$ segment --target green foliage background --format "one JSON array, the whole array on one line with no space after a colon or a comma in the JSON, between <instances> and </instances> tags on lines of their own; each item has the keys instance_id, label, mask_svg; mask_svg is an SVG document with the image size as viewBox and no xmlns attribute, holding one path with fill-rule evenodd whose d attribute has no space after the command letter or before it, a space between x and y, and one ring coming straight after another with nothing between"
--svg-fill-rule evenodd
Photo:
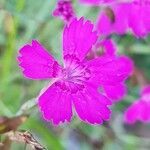
<instances>
[{"instance_id":1,"label":"green foliage background","mask_svg":"<svg viewBox=\"0 0 150 150\"><path fill-rule=\"evenodd\" d=\"M25 79L22 74L17 64L16 58L19 48L26 43L31 41L33 39L38 39L57 59L61 61L61 47L62 43L61 36L63 29L63 22L57 18L52 17L52 11L56 5L56 0L0 0L0 116L6 116L10 117L15 116L23 103L37 96L40 91L45 85L47 81L34 81ZM53 126L42 119L40 114L37 109L33 111L30 117L20 128L21 129L30 131L39 142L50 150L124 150L150 150L150 125L144 125L139 123L135 125L131 126L124 125L123 122L122 116L125 109L131 102L138 98L139 94L140 84L140 78L134 85L131 80L128 81L129 93L122 102L120 102L112 107L113 112L112 117L109 123L99 126L91 126L83 123L75 116L70 124L62 125L58 127ZM135 39L129 32L129 34L122 36L113 35L112 37L116 42L118 46L118 52L127 54L134 60L136 68L145 76L143 80L150 81L150 37L143 39ZM73 0L73 4L76 13L78 17L84 16L89 19L95 22L100 10L98 7L92 7L80 4L77 0ZM24 150L24 145L22 144L14 143L12 146L12 150Z\"/></svg>"}]
</instances>

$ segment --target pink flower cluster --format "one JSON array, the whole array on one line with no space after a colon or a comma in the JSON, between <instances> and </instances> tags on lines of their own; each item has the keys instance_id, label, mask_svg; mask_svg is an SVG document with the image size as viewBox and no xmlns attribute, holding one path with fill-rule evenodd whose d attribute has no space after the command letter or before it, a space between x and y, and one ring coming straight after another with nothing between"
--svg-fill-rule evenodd
<instances>
[{"instance_id":1,"label":"pink flower cluster","mask_svg":"<svg viewBox=\"0 0 150 150\"><path fill-rule=\"evenodd\" d=\"M126 32L131 30L134 35L138 37L145 37L150 31L150 16L147 14L150 14L150 1L148 0L132 0L132 2L116 3L113 4L108 7L101 12L100 13L100 17L99 15L97 26L99 33L99 34L108 35L112 33L121 34L125 34Z\"/></svg>"},{"instance_id":2,"label":"pink flower cluster","mask_svg":"<svg viewBox=\"0 0 150 150\"><path fill-rule=\"evenodd\" d=\"M114 49L106 50L105 54L93 59L89 60L86 59L87 54L95 44L97 40L98 36L96 31L93 31L93 24L88 20L86 21L82 18L78 20L74 19L64 28L63 37L63 66L37 41L33 39L32 44L28 44L22 47L19 51L19 57L18 55L19 64L22 69L24 76L31 79L45 79L49 80L52 79L53 81L52 85L49 86L40 94L38 102L39 108L44 118L48 121L53 121L53 123L57 125L61 122L70 121L72 116L72 111L73 105L77 113L81 120L91 124L101 124L110 118L111 111L107 106L112 104L109 98L114 99L120 97L125 90L124 82L131 73L133 68L133 63L128 57L124 56L117 56ZM110 42L105 41L105 46L110 47ZM104 91L103 92L99 90L99 87L102 87Z\"/></svg>"},{"instance_id":3,"label":"pink flower cluster","mask_svg":"<svg viewBox=\"0 0 150 150\"><path fill-rule=\"evenodd\" d=\"M65 21L68 22L75 16L74 11L73 9L71 0L59 0L55 9L53 12L53 16L59 17Z\"/></svg>"},{"instance_id":4,"label":"pink flower cluster","mask_svg":"<svg viewBox=\"0 0 150 150\"><path fill-rule=\"evenodd\" d=\"M129 124L132 124L136 122L137 121L141 121L147 123L145 122L150 122L150 85L148 86L147 86L142 90L141 94L141 98L137 100L130 106L129 107L126 111L125 114L125 122Z\"/></svg>"}]
</instances>

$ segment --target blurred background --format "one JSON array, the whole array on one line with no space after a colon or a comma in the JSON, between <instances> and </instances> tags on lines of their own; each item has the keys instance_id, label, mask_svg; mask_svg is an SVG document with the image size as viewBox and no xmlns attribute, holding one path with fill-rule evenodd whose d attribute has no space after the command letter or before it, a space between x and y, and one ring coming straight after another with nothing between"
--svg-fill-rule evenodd
<instances>
[{"instance_id":1,"label":"blurred background","mask_svg":"<svg viewBox=\"0 0 150 150\"><path fill-rule=\"evenodd\" d=\"M25 79L22 75L17 63L16 58L19 48L26 43L31 41L33 39L37 39L59 60L61 60L61 46L62 42L61 37L64 25L63 21L52 16L52 11L54 10L57 0L0 0L0 133L6 133L1 131L7 126L10 127L19 132L24 133L28 132L30 136L30 141L33 140L36 144L40 143L41 147L45 147L49 150L150 150L150 124L145 125L141 123L137 123L133 125L125 125L123 122L123 112L134 100L138 99L140 87L144 84L150 82L150 37L143 39L137 39L129 34L121 36L112 35L112 37L118 45L118 53L123 53L129 56L134 60L136 68L132 77L127 81L129 94L120 102L112 106L113 113L110 121L99 126L90 126L80 121L78 117L74 116L70 124L64 124L60 126L52 126L52 124L44 121L36 107L32 106L34 99L45 85L47 81L36 81ZM84 16L89 19L95 22L100 10L100 7L93 7L81 4L80 4L78 0L73 0L73 6L78 17ZM2 143L4 140L6 146L1 148L3 150L23 150L32 149L29 145L17 140L10 142L5 134L0 134L0 139ZM14 118L15 116L28 107L32 109L28 110L29 117L20 116L20 118Z\"/></svg>"}]
</instances>

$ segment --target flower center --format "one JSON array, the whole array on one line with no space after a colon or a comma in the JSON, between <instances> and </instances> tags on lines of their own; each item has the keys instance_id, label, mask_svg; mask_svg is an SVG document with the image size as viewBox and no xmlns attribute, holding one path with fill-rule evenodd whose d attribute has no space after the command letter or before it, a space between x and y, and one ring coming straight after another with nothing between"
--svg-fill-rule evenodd
<instances>
[{"instance_id":1,"label":"flower center","mask_svg":"<svg viewBox=\"0 0 150 150\"><path fill-rule=\"evenodd\" d=\"M82 63L81 63L79 59L78 59L73 55L66 55L64 58L65 62L65 66L60 75L60 79L59 83L56 83L64 90L69 91L73 93L75 93L80 90L83 90L84 89L84 85L87 80L89 79L91 74L89 69Z\"/></svg>"}]
</instances>

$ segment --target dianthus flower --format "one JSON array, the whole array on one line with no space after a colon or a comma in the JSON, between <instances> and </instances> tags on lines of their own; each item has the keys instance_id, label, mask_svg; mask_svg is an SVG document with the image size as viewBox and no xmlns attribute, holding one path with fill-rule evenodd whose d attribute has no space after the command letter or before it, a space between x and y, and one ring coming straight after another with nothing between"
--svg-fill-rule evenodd
<instances>
[{"instance_id":1,"label":"dianthus flower","mask_svg":"<svg viewBox=\"0 0 150 150\"><path fill-rule=\"evenodd\" d=\"M70 20L73 19L75 15L74 12L72 5L72 4L71 0L58 0L57 5L54 11L53 12L53 16L59 17L65 21L66 22L72 21Z\"/></svg>"},{"instance_id":2,"label":"dianthus flower","mask_svg":"<svg viewBox=\"0 0 150 150\"><path fill-rule=\"evenodd\" d=\"M112 6L108 7L101 11L99 17L98 16L97 27L98 33L101 35L106 35L106 36L111 34L114 33L119 34L123 34L127 31L128 27L128 15L129 7L128 3L118 3L120 4L115 4Z\"/></svg>"},{"instance_id":3,"label":"dianthus flower","mask_svg":"<svg viewBox=\"0 0 150 150\"><path fill-rule=\"evenodd\" d=\"M20 54L18 58L20 65L23 69L23 74L27 77L33 79L52 79L56 81L52 85L45 89L42 93L38 98L38 104L39 108L42 113L44 118L48 121L53 121L54 124L58 124L61 122L70 121L72 116L72 105L74 105L76 111L80 119L88 123L95 124L101 124L110 118L110 111L107 106L111 104L111 101L98 90L99 85L105 86L112 87L123 82L127 78L130 73L132 69L131 60L124 56L120 57L105 55L89 61L85 59L87 54L92 47L95 43L97 39L97 33L93 31L93 25L90 21L86 21L82 18L78 20L74 19L64 28L63 37L63 65L61 65L49 54L41 44L35 40L33 40L31 45L28 44L22 47L19 52Z\"/></svg>"},{"instance_id":4,"label":"dianthus flower","mask_svg":"<svg viewBox=\"0 0 150 150\"><path fill-rule=\"evenodd\" d=\"M129 14L128 23L129 21L129 28L131 28L135 36L140 37L145 37L148 33L149 35L150 29L150 15L147 14L150 14L150 0L133 0L129 9L130 9Z\"/></svg>"},{"instance_id":5,"label":"dianthus flower","mask_svg":"<svg viewBox=\"0 0 150 150\"><path fill-rule=\"evenodd\" d=\"M148 0L134 0L131 2L122 2L113 4L105 9L101 12L100 13L97 23L97 28L100 34L108 35L113 33L120 34L124 34L128 31L131 30L135 36L139 37L143 37L147 35L150 31L150 16L146 15L149 14L150 14L150 1Z\"/></svg>"},{"instance_id":6,"label":"dianthus flower","mask_svg":"<svg viewBox=\"0 0 150 150\"><path fill-rule=\"evenodd\" d=\"M125 113L125 117L124 115L125 121L126 123L131 124L135 123L137 121L146 122L144 123L149 122L150 122L150 85L148 86L147 86L142 90L140 99L137 100L130 105L127 109Z\"/></svg>"}]
</instances>

